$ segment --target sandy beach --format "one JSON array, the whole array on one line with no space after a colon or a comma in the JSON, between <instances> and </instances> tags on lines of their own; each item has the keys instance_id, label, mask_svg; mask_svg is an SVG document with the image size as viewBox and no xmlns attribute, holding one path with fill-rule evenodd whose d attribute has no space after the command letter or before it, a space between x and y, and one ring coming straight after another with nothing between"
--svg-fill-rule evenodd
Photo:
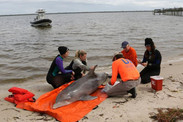
<instances>
[{"instance_id":1,"label":"sandy beach","mask_svg":"<svg viewBox=\"0 0 183 122\"><path fill-rule=\"evenodd\" d=\"M156 92L151 88L151 83L145 85L141 84L137 88L137 97L134 99L130 98L128 95L123 97L114 97L108 98L100 104L97 109L93 110L80 120L80 122L122 122L120 121L127 122L149 122L154 121L150 118L150 113L157 112L157 108L182 108L183 104L182 99L183 101L183 64L183 60L178 61L174 61L171 58L171 61L167 61L162 63L161 68L161 74L160 76L164 77L163 86L163 90ZM48 115L35 112L28 111L16 108L15 105L4 100L4 98L11 94L8 89L15 86L17 87L24 88L35 94L36 100L41 95L53 89L44 79L36 79L38 83L34 84L31 81L23 83L19 83L1 84L0 89L0 118L1 122L40 122L47 121L54 122L58 120ZM143 67L139 67L138 70L140 71Z\"/></svg>"}]
</instances>

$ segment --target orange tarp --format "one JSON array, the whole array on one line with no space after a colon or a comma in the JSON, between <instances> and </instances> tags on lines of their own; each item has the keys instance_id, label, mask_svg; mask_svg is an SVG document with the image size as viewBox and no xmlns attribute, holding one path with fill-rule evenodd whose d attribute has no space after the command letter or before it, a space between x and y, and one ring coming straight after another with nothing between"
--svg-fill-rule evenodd
<instances>
[{"instance_id":1,"label":"orange tarp","mask_svg":"<svg viewBox=\"0 0 183 122\"><path fill-rule=\"evenodd\" d=\"M66 84L54 90L44 94L37 99L36 102L26 102L17 104L17 108L25 109L27 110L34 111L42 113L45 113L51 116L52 116L58 120L64 122L73 122L77 121L81 119L95 107L107 98L107 95L103 93L101 93L101 88L99 88L92 94L90 95L94 96L98 96L98 98L94 100L86 101L77 101L68 105L56 109L52 109L52 107L55 102L57 95L65 88L71 83L67 84Z\"/></svg>"}]
</instances>

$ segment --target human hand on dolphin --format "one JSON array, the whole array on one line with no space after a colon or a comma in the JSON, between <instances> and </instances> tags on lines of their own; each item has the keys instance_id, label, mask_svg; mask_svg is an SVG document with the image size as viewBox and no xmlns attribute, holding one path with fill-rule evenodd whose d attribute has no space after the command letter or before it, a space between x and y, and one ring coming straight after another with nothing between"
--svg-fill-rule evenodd
<instances>
[{"instance_id":1,"label":"human hand on dolphin","mask_svg":"<svg viewBox=\"0 0 183 122\"><path fill-rule=\"evenodd\" d=\"M91 65L90 70L92 70L96 67L94 66L92 66Z\"/></svg>"},{"instance_id":2,"label":"human hand on dolphin","mask_svg":"<svg viewBox=\"0 0 183 122\"><path fill-rule=\"evenodd\" d=\"M72 80L74 80L75 79L74 74L75 76L75 72L73 71L72 70L71 79Z\"/></svg>"},{"instance_id":3,"label":"human hand on dolphin","mask_svg":"<svg viewBox=\"0 0 183 122\"><path fill-rule=\"evenodd\" d=\"M72 75L75 75L75 73L76 72L72 71Z\"/></svg>"},{"instance_id":4,"label":"human hand on dolphin","mask_svg":"<svg viewBox=\"0 0 183 122\"><path fill-rule=\"evenodd\" d=\"M142 63L143 66L146 67L148 63Z\"/></svg>"}]
</instances>

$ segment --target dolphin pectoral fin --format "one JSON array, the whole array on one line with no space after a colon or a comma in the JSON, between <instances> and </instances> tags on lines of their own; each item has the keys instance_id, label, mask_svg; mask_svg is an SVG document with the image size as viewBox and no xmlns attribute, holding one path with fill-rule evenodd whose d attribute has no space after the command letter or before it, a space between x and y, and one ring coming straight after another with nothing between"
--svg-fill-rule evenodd
<instances>
[{"instance_id":1,"label":"dolphin pectoral fin","mask_svg":"<svg viewBox=\"0 0 183 122\"><path fill-rule=\"evenodd\" d=\"M89 100L93 100L97 98L96 96L84 95L86 96L83 96L79 99L84 101Z\"/></svg>"},{"instance_id":2,"label":"dolphin pectoral fin","mask_svg":"<svg viewBox=\"0 0 183 122\"><path fill-rule=\"evenodd\" d=\"M72 102L68 100L69 101L62 101L54 104L52 108L55 109L56 109L63 106L67 105L72 103Z\"/></svg>"}]
</instances>

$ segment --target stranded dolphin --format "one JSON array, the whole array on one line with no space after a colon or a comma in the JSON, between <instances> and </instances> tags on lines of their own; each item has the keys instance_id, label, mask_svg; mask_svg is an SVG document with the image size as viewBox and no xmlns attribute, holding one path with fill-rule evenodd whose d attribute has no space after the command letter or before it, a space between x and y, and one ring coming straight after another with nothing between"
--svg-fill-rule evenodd
<instances>
[{"instance_id":1,"label":"stranded dolphin","mask_svg":"<svg viewBox=\"0 0 183 122\"><path fill-rule=\"evenodd\" d=\"M96 96L92 96L88 95L90 94L97 90L98 86L105 82L108 76L106 73L95 73L94 71L97 66L97 65L93 68L95 69L90 70L88 74L81 78L77 80L70 85L58 94L55 104L53 105L53 109L55 109L69 104L76 101L81 100L92 100L97 98Z\"/></svg>"}]
</instances>

